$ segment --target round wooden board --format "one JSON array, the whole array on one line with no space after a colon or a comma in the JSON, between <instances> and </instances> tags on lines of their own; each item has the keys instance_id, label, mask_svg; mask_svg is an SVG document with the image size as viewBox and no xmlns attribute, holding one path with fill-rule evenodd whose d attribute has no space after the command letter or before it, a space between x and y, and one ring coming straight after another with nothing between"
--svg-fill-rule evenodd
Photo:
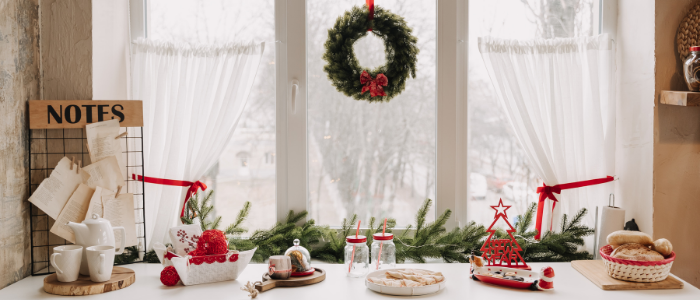
<instances>
[{"instance_id":1,"label":"round wooden board","mask_svg":"<svg viewBox=\"0 0 700 300\"><path fill-rule=\"evenodd\" d=\"M285 280L280 280L270 279L268 272L263 275L262 285L256 285L255 287L258 291L263 292L276 287L295 287L313 284L323 281L326 277L326 273L323 269L315 268L315 271L312 275L299 277L291 277Z\"/></svg>"},{"instance_id":2,"label":"round wooden board","mask_svg":"<svg viewBox=\"0 0 700 300\"><path fill-rule=\"evenodd\" d=\"M100 294L125 288L129 286L135 282L135 272L132 270L127 268L114 266L113 269L111 278L107 281L98 283L91 281L89 276L80 275L76 281L67 283L59 282L55 273L48 276L44 279L44 290L48 293L58 295L70 296L83 295L89 295Z\"/></svg>"}]
</instances>

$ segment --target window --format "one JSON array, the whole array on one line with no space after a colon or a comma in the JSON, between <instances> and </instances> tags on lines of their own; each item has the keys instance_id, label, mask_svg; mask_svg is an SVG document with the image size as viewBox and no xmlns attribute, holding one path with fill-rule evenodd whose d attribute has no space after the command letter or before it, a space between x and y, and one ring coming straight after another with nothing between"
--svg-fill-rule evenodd
<instances>
[{"instance_id":1,"label":"window","mask_svg":"<svg viewBox=\"0 0 700 300\"><path fill-rule=\"evenodd\" d=\"M246 226L251 232L256 229L267 228L276 223L276 216L268 213L275 210L275 170L274 160L266 163L266 156L274 156L276 139L275 84L275 27L274 2L270 0L261 0L253 2L238 1L176 0L147 0L148 39L167 40L206 44L236 40L252 40L265 42L265 50L245 109L234 134L216 166L208 172L204 182L215 191L214 196L215 214L222 217L222 227L234 222L237 213L245 201L251 201L253 206Z\"/></svg>"},{"instance_id":2,"label":"window","mask_svg":"<svg viewBox=\"0 0 700 300\"><path fill-rule=\"evenodd\" d=\"M513 134L499 103L478 49L478 37L487 35L510 39L561 38L589 35L594 31L594 0L530 0L526 1L512 0L470 0L469 5L469 73L468 77L469 133L469 143L468 158L470 186L467 208L468 219L485 225L493 220L490 206L502 197L505 205L514 205L508 212L511 218L523 213L529 204L537 201L536 187L542 184L541 179L537 178L529 166L524 152Z\"/></svg>"},{"instance_id":3,"label":"window","mask_svg":"<svg viewBox=\"0 0 700 300\"><path fill-rule=\"evenodd\" d=\"M536 200L535 188L541 182L531 170L501 111L478 50L477 37L486 35L518 39L568 37L592 34L597 26L598 0L459 0L420 1L384 0L378 4L404 17L419 40L418 75L408 80L404 93L387 103L373 104L347 98L331 86L323 69L325 63L322 59L327 32L337 17L353 6L365 4L359 0L266 0L256 1L148 0L147 4L148 38L203 43L237 40L265 41L265 52L246 109L233 137L217 164L206 176L216 191L216 214L223 217L223 225L231 222L244 202L251 201L253 205L247 227L252 230L267 227L284 218L289 210L305 210L320 224L338 226L344 218L357 213L361 219L395 217L400 228L412 223L416 210L425 198L435 199L430 218L447 209L454 210L448 228L474 221L484 224L492 220L490 206L500 198L513 207L512 216L523 212L527 204ZM369 67L384 64L384 46L371 34L354 44L361 65ZM291 93L292 82L299 82L297 94Z\"/></svg>"},{"instance_id":4,"label":"window","mask_svg":"<svg viewBox=\"0 0 700 300\"><path fill-rule=\"evenodd\" d=\"M331 84L323 68L327 64L322 58L325 51L324 44L328 37L327 31L346 10L358 4L357 0L310 0L306 2L307 33L307 140L308 162L308 206L311 217L321 224L340 226L344 217L357 213L360 220L368 220L373 216L377 218L394 217L400 225L411 224L419 207L426 198L435 199L436 149L436 1L424 1L408 3L402 0L382 1L378 4L403 17L414 28L413 35L417 37L419 50L417 77L408 80L404 92L387 103L372 103L354 100L337 91ZM362 66L368 68L375 68L385 63L384 43L381 39L370 33L355 43L354 50ZM428 221L434 220L435 214L430 212Z\"/></svg>"}]
</instances>

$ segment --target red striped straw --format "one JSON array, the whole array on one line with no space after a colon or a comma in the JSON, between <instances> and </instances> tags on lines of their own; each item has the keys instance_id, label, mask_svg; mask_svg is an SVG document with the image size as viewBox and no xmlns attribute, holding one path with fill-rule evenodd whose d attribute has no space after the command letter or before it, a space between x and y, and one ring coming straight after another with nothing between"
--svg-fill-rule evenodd
<instances>
[{"instance_id":1,"label":"red striped straw","mask_svg":"<svg viewBox=\"0 0 700 300\"><path fill-rule=\"evenodd\" d=\"M349 266L348 274L349 272L350 274L352 265L354 258L355 250L356 246L354 245L353 244L353 249L351 259ZM359 220L356 232L356 240L358 237L360 226L361 220Z\"/></svg>"},{"instance_id":2,"label":"red striped straw","mask_svg":"<svg viewBox=\"0 0 700 300\"><path fill-rule=\"evenodd\" d=\"M378 271L379 263L381 257L383 242L380 242L380 247L378 256L376 264L376 268ZM385 218L384 223L383 229L382 236L385 236L385 234L387 218Z\"/></svg>"}]
</instances>

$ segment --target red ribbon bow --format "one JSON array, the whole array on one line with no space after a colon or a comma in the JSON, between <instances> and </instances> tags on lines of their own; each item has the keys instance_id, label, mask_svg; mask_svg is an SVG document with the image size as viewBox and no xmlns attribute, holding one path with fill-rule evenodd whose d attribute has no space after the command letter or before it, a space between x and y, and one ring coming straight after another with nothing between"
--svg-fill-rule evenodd
<instances>
[{"instance_id":1,"label":"red ribbon bow","mask_svg":"<svg viewBox=\"0 0 700 300\"><path fill-rule=\"evenodd\" d=\"M546 199L551 199L553 202L552 213L558 201L553 193L560 194L562 190L582 187L600 184L613 181L615 177L607 176L608 177L596 179L569 183L552 186L548 186L544 183L542 187L537 187L537 193L539 193L538 209L537 213L536 224L537 236L536 234L535 239L539 240L541 235L542 220L544 207L544 203ZM550 232L552 229L552 223L550 220ZM553 214L552 219L553 221Z\"/></svg>"},{"instance_id":2,"label":"red ribbon bow","mask_svg":"<svg viewBox=\"0 0 700 300\"><path fill-rule=\"evenodd\" d=\"M173 180L167 179L163 179L151 177L147 177L139 175L132 174L132 179L145 182L150 183L173 186L189 187L186 193L184 202L180 217L183 217L188 201L192 196L196 194L197 190L201 188L202 191L206 190L207 186L203 183L199 181L192 182L188 181Z\"/></svg>"},{"instance_id":3,"label":"red ribbon bow","mask_svg":"<svg viewBox=\"0 0 700 300\"><path fill-rule=\"evenodd\" d=\"M375 79L370 76L367 71L363 71L361 75L360 80L363 85L361 93L363 94L369 90L371 97L380 96L386 96L382 86L388 86L388 78L383 74L378 74Z\"/></svg>"}]
</instances>

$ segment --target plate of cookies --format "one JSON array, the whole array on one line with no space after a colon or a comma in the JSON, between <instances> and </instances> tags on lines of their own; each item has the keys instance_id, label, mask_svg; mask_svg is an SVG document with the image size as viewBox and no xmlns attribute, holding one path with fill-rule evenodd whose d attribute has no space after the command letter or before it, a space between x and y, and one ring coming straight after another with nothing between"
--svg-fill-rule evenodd
<instances>
[{"instance_id":1,"label":"plate of cookies","mask_svg":"<svg viewBox=\"0 0 700 300\"><path fill-rule=\"evenodd\" d=\"M427 270L417 269L390 269L386 270L380 270L369 273L365 279L365 283L368 289L380 293L392 295L400 295L405 296L422 295L434 293L444 289L445 285L445 278L442 273Z\"/></svg>"},{"instance_id":2,"label":"plate of cookies","mask_svg":"<svg viewBox=\"0 0 700 300\"><path fill-rule=\"evenodd\" d=\"M655 241L647 234L642 232L621 230L611 233L607 238L608 244L600 249L600 253L604 261L608 275L616 279L635 282L656 282L665 280L669 275L675 256L672 245L667 239L659 239Z\"/></svg>"}]
</instances>

